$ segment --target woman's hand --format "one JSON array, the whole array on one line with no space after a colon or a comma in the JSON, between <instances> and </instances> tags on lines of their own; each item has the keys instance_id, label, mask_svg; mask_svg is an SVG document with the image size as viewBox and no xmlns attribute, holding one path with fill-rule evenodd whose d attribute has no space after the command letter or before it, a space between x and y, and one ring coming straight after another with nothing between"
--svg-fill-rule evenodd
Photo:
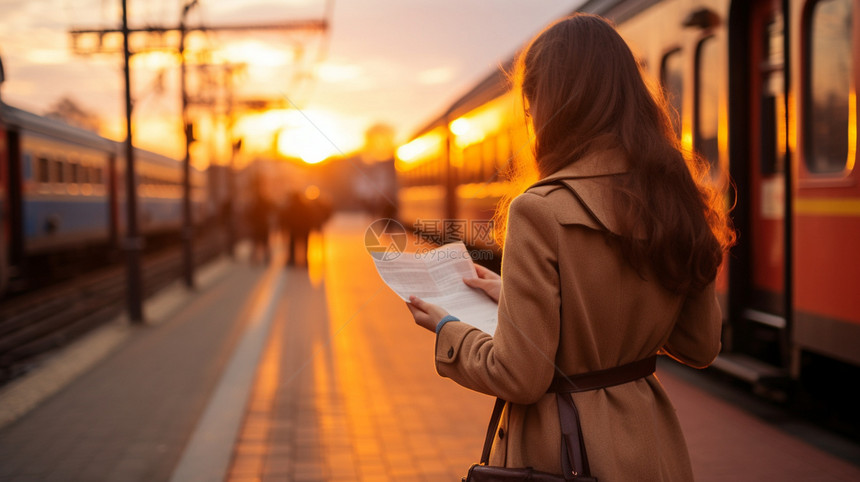
<instances>
[{"instance_id":1,"label":"woman's hand","mask_svg":"<svg viewBox=\"0 0 860 482\"><path fill-rule=\"evenodd\" d=\"M478 276L477 278L462 278L465 284L473 288L477 288L482 290L494 301L498 304L501 290L501 277L494 272L476 263L475 266Z\"/></svg>"},{"instance_id":2,"label":"woman's hand","mask_svg":"<svg viewBox=\"0 0 860 482\"><path fill-rule=\"evenodd\" d=\"M432 332L435 332L437 324L446 316L450 313L437 305L426 302L414 296L410 296L410 301L407 305L415 320L416 324Z\"/></svg>"}]
</instances>

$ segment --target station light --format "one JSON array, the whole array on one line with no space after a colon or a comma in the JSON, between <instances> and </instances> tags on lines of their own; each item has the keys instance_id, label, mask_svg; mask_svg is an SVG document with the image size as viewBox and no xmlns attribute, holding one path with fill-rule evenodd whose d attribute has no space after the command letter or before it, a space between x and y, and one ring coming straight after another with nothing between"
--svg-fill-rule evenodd
<instances>
[{"instance_id":1,"label":"station light","mask_svg":"<svg viewBox=\"0 0 860 482\"><path fill-rule=\"evenodd\" d=\"M430 138L424 137L419 137L401 146L397 150L397 158L405 162L410 162L415 160L431 146Z\"/></svg>"},{"instance_id":2,"label":"station light","mask_svg":"<svg viewBox=\"0 0 860 482\"><path fill-rule=\"evenodd\" d=\"M465 136L471 131L473 127L470 121L464 117L460 117L450 123L449 128L451 132L458 136Z\"/></svg>"},{"instance_id":3,"label":"station light","mask_svg":"<svg viewBox=\"0 0 860 482\"><path fill-rule=\"evenodd\" d=\"M305 188L304 194L307 200L317 200L320 196L321 192L318 186L314 185L310 185Z\"/></svg>"}]
</instances>

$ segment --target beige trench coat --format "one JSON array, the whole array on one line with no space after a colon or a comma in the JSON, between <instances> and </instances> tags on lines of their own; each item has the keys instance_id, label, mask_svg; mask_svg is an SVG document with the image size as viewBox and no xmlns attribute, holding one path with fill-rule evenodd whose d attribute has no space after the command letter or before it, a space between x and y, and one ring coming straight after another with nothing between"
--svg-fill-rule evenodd
<instances>
[{"instance_id":1,"label":"beige trench coat","mask_svg":"<svg viewBox=\"0 0 860 482\"><path fill-rule=\"evenodd\" d=\"M467 320L446 323L437 337L435 358L437 372L468 388L508 400L491 452L490 465L525 467L560 474L560 430L555 395L545 393L554 376L605 369L639 360L660 352L694 367L706 367L720 351L721 314L712 284L701 293L685 297L671 294L654 281L641 278L622 257L617 242L606 234L617 226L610 208L612 195L607 176L624 172L627 164L619 153L605 152L587 156L547 178L570 183L582 199L582 203L563 185L544 185L533 187L515 199L510 208L508 230L502 265L502 290L499 305L499 325L492 337L469 325ZM593 476L602 482L625 481L692 480L688 451L673 406L655 375L626 384L574 394Z\"/></svg>"}]
</instances>

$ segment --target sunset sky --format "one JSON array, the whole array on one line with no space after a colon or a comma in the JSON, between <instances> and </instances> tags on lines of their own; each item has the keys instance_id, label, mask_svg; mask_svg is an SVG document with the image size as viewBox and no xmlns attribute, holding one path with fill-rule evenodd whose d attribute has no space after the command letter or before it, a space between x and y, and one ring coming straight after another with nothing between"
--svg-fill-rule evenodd
<instances>
[{"instance_id":1,"label":"sunset sky","mask_svg":"<svg viewBox=\"0 0 860 482\"><path fill-rule=\"evenodd\" d=\"M329 34L304 32L195 33L189 36L189 57L208 63L247 63L246 69L234 77L235 99L265 99L286 109L261 113L240 112L235 134L244 140L247 153L262 152L277 144L288 154L315 159L361 147L365 130L376 122L391 125L399 142L495 68L544 25L576 7L582 0L335 0ZM1 95L4 102L42 114L64 95L101 117L103 135L119 139L124 135L121 65L121 55L107 54L81 56L71 53L69 28L112 28L120 26L120 0L0 0L0 53L8 76ZM164 51L134 56L132 65L135 106L136 144L176 157L181 157L177 55ZM281 21L325 18L326 0L202 0L188 15L188 25L272 24ZM203 140L194 150L197 163L225 162L230 143L224 135L226 120L197 107L191 112ZM183 0L128 0L131 26L177 26ZM201 75L190 74L192 95L211 91L199 86Z\"/></svg>"}]
</instances>

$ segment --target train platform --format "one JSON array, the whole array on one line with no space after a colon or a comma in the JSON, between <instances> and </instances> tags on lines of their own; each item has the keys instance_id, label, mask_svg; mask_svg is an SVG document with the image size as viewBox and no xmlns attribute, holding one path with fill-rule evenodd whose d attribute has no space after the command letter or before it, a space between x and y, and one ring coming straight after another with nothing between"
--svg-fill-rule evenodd
<instances>
[{"instance_id":1,"label":"train platform","mask_svg":"<svg viewBox=\"0 0 860 482\"><path fill-rule=\"evenodd\" d=\"M85 342L62 353L76 369L48 368L27 378L54 380L54 389L23 379L0 389L0 411L8 416L0 431L0 481L321 481L458 480L478 458L493 400L437 376L433 364L434 335L415 327L403 302L382 284L364 247L364 233L372 218L342 214L335 216L321 235L312 237L307 266L284 267L283 251L276 246L269 263L252 264L246 253L233 261L220 260L203 273L197 291L168 294L157 307L148 306L146 325L111 324ZM688 441L697 481L821 480L826 481L860 480L860 447L792 419L745 407L697 372L661 360L657 373L675 404Z\"/></svg>"}]
</instances>

